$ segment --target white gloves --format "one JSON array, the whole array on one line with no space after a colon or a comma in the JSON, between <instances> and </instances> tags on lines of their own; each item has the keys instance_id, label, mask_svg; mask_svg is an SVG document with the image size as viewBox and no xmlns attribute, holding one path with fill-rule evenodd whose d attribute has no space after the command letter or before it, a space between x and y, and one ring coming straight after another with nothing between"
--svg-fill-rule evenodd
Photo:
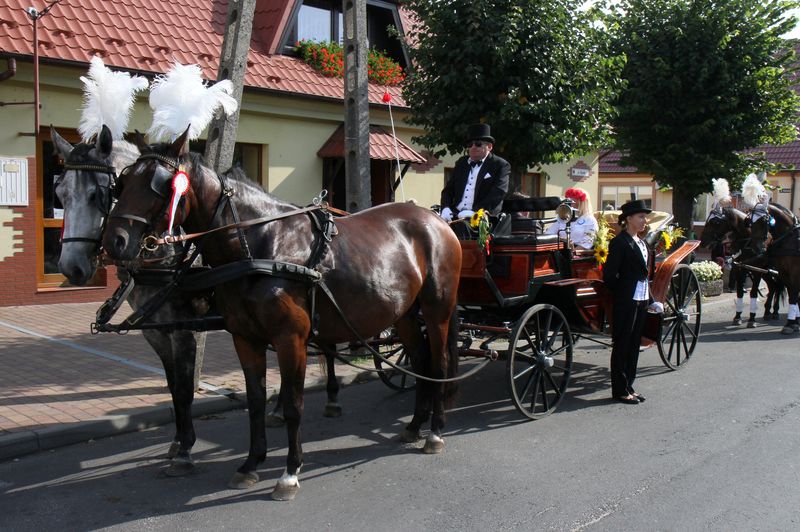
<instances>
[{"instance_id":1,"label":"white gloves","mask_svg":"<svg viewBox=\"0 0 800 532\"><path fill-rule=\"evenodd\" d=\"M648 310L655 313L663 313L664 309L664 307L662 303L658 302L653 302L653 303L649 305Z\"/></svg>"},{"instance_id":2,"label":"white gloves","mask_svg":"<svg viewBox=\"0 0 800 532\"><path fill-rule=\"evenodd\" d=\"M474 211L470 210L463 210L458 213L458 218L470 218L474 215Z\"/></svg>"},{"instance_id":3,"label":"white gloves","mask_svg":"<svg viewBox=\"0 0 800 532\"><path fill-rule=\"evenodd\" d=\"M452 221L452 212L450 208L446 207L441 211L440 216L446 221Z\"/></svg>"}]
</instances>

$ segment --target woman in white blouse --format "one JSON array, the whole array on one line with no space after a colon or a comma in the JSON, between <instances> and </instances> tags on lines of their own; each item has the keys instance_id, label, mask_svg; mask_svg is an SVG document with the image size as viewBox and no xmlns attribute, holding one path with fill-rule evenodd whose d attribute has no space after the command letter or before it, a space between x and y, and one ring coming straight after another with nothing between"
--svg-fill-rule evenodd
<instances>
[{"instance_id":1,"label":"woman in white blouse","mask_svg":"<svg viewBox=\"0 0 800 532\"><path fill-rule=\"evenodd\" d=\"M573 200L573 207L577 209L578 213L577 219L570 224L570 234L571 240L576 248L585 249L592 249L595 233L598 228L598 224L593 212L591 201L588 192L581 188L577 187L566 189L564 196ZM545 230L545 234L557 234L562 238L566 238L566 229L567 221L557 217L557 220Z\"/></svg>"}]
</instances>

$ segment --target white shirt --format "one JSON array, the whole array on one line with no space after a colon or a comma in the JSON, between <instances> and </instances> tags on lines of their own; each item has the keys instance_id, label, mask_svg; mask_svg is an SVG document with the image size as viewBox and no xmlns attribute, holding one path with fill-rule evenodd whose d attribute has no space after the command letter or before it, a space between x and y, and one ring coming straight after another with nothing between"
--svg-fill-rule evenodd
<instances>
[{"instance_id":1,"label":"white shirt","mask_svg":"<svg viewBox=\"0 0 800 532\"><path fill-rule=\"evenodd\" d=\"M638 282L634 293L633 300L638 301L647 301L649 298L649 284L647 279ZM648 250L645 242L637 236L633 236L634 242L637 244L646 264L648 264Z\"/></svg>"},{"instance_id":2,"label":"white shirt","mask_svg":"<svg viewBox=\"0 0 800 532\"><path fill-rule=\"evenodd\" d=\"M456 212L460 212L466 210L472 210L474 202L478 174L485 158L476 165L470 169L467 181L461 201L457 205ZM468 164L472 162L471 159Z\"/></svg>"},{"instance_id":3,"label":"white shirt","mask_svg":"<svg viewBox=\"0 0 800 532\"><path fill-rule=\"evenodd\" d=\"M598 228L598 223L593 214L588 213L580 217L570 224L570 237L575 246L585 249L592 249L595 233ZM557 234L566 239L566 221L559 218L545 230L545 234Z\"/></svg>"}]
</instances>

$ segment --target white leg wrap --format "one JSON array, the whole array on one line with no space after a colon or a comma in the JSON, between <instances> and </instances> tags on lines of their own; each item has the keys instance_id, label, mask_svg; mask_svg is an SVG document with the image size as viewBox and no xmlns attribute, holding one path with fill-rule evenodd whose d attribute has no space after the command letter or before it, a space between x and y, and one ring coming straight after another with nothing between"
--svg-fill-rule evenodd
<instances>
[{"instance_id":1,"label":"white leg wrap","mask_svg":"<svg viewBox=\"0 0 800 532\"><path fill-rule=\"evenodd\" d=\"M431 442L440 443L444 442L442 438L436 435L431 433L428 437L427 440Z\"/></svg>"},{"instance_id":2,"label":"white leg wrap","mask_svg":"<svg viewBox=\"0 0 800 532\"><path fill-rule=\"evenodd\" d=\"M788 320L792 320L798 317L800 317L800 309L798 309L798 304L791 304L793 305L789 305L787 317Z\"/></svg>"},{"instance_id":3,"label":"white leg wrap","mask_svg":"<svg viewBox=\"0 0 800 532\"><path fill-rule=\"evenodd\" d=\"M735 301L735 308L737 313L741 313L742 312L744 307L743 298L736 298Z\"/></svg>"},{"instance_id":4,"label":"white leg wrap","mask_svg":"<svg viewBox=\"0 0 800 532\"><path fill-rule=\"evenodd\" d=\"M750 300L750 313L757 313L758 311L758 298L756 297L751 297Z\"/></svg>"},{"instance_id":5,"label":"white leg wrap","mask_svg":"<svg viewBox=\"0 0 800 532\"><path fill-rule=\"evenodd\" d=\"M299 486L299 481L297 475L290 475L285 470L283 474L276 483L282 487L286 487Z\"/></svg>"}]
</instances>

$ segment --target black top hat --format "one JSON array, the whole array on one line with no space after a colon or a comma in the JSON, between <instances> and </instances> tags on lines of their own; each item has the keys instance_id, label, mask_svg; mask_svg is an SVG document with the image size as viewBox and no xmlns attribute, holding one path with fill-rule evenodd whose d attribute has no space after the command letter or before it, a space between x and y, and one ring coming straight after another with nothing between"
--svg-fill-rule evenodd
<instances>
[{"instance_id":1,"label":"black top hat","mask_svg":"<svg viewBox=\"0 0 800 532\"><path fill-rule=\"evenodd\" d=\"M495 143L495 139L491 136L490 125L488 124L474 124L469 126L468 135L468 140L481 140L489 142L493 144Z\"/></svg>"},{"instance_id":2,"label":"black top hat","mask_svg":"<svg viewBox=\"0 0 800 532\"><path fill-rule=\"evenodd\" d=\"M643 200L633 200L622 205L620 214L618 220L620 224L630 215L643 212L644 213L651 213L652 209L648 208Z\"/></svg>"}]
</instances>

